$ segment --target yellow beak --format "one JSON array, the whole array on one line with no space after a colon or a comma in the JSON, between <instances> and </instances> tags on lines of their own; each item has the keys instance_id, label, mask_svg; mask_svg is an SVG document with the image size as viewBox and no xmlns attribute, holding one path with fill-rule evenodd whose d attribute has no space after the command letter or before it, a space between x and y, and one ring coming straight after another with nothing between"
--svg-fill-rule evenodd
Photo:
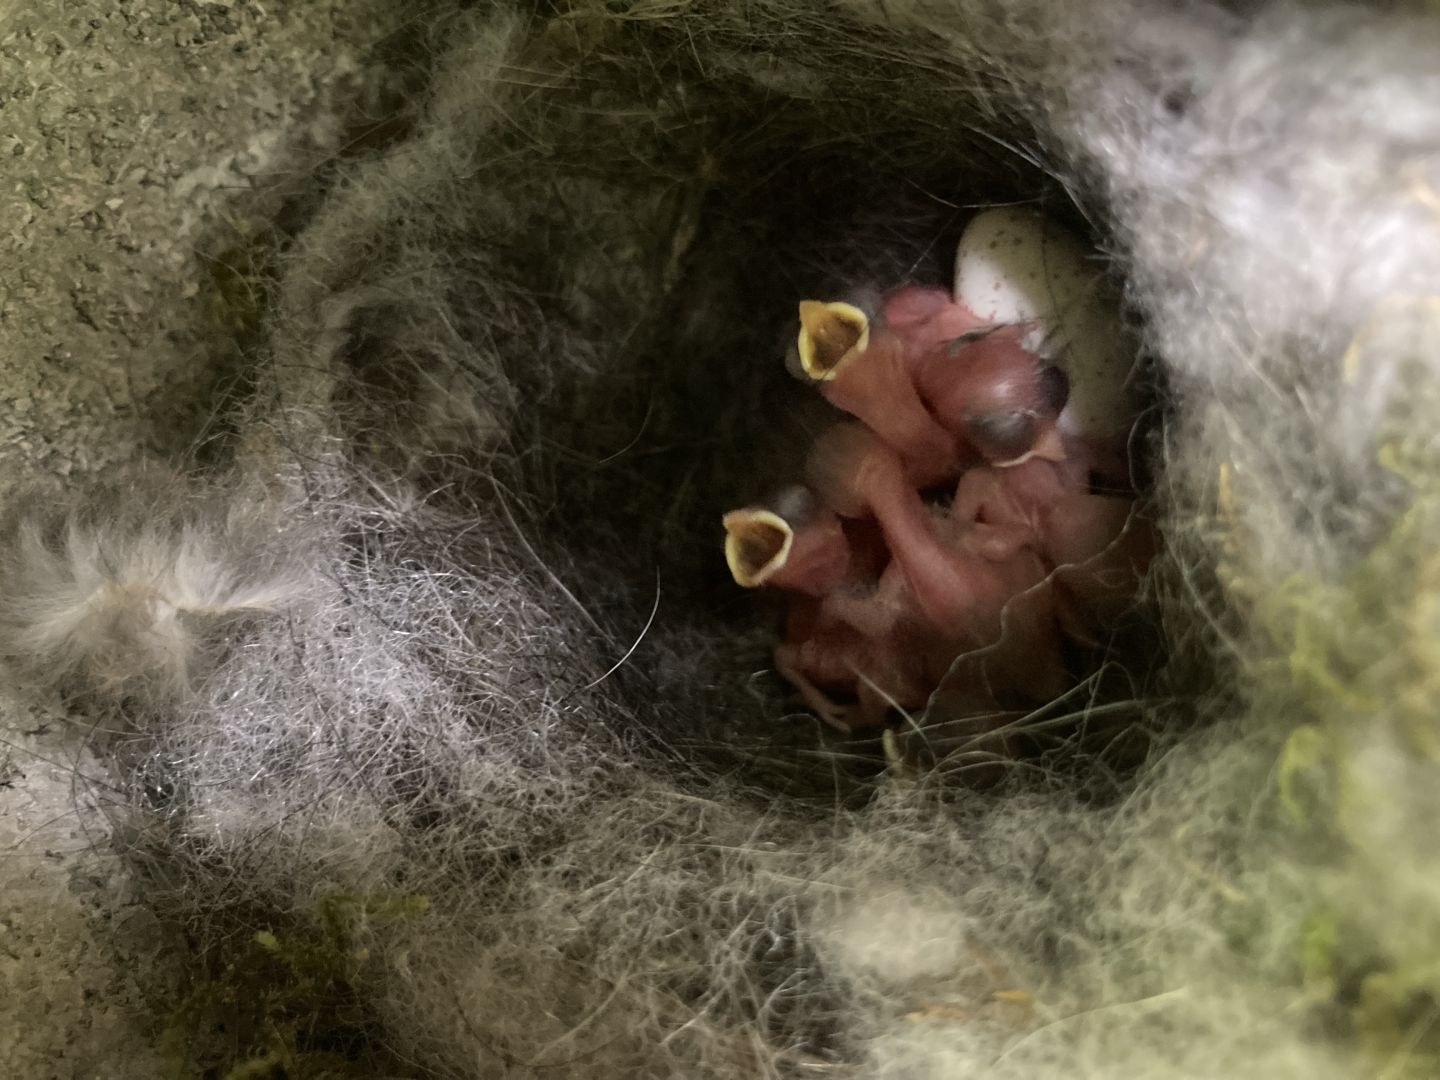
<instances>
[{"instance_id":1,"label":"yellow beak","mask_svg":"<svg viewBox=\"0 0 1440 1080\"><path fill-rule=\"evenodd\" d=\"M727 513L722 520L726 531L725 550L726 560L736 583L746 588L760 587L787 563L795 534L790 525L772 511L756 508L746 508Z\"/></svg>"},{"instance_id":2,"label":"yellow beak","mask_svg":"<svg viewBox=\"0 0 1440 1080\"><path fill-rule=\"evenodd\" d=\"M801 367L812 380L821 381L833 378L848 359L866 349L869 337L869 320L865 313L853 305L842 302L822 302L807 300L799 304L800 329L798 343Z\"/></svg>"}]
</instances>

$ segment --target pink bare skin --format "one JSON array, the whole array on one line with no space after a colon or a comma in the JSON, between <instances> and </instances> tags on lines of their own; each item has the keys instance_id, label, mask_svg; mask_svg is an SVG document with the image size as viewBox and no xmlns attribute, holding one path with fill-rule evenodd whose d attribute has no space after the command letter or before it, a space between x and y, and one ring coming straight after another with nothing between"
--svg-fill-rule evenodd
<instances>
[{"instance_id":1,"label":"pink bare skin","mask_svg":"<svg viewBox=\"0 0 1440 1080\"><path fill-rule=\"evenodd\" d=\"M727 558L738 583L748 587L765 585L819 598L855 581L875 581L886 558L879 531L861 522L844 520L828 507L821 506L809 491L795 484L765 504L750 506L726 514L723 520L727 533ZM783 544L788 532L788 548Z\"/></svg>"},{"instance_id":2,"label":"pink bare skin","mask_svg":"<svg viewBox=\"0 0 1440 1080\"><path fill-rule=\"evenodd\" d=\"M825 721L844 729L884 723L893 706L984 719L1024 701L1041 704L1071 687L1061 650L1064 637L1091 642L1111 605L1130 601L1149 551L1149 530L1130 526L1130 502L1091 494L1089 470L1123 463L1125 453L1062 439L1056 424L1067 394L1065 379L1023 346L1024 327L990 328L941 289L907 286L889 292L867 313L847 304L802 304L802 364L828 400L864 423L837 426L817 440L806 475L827 509L795 530L786 563L765 582L795 592L786 638L775 650L775 666ZM948 514L928 507L918 489L958 480L956 496ZM859 558L852 534L863 523L873 523L872 538Z\"/></svg>"},{"instance_id":3,"label":"pink bare skin","mask_svg":"<svg viewBox=\"0 0 1440 1080\"><path fill-rule=\"evenodd\" d=\"M1008 469L978 468L966 471L957 488L951 512L981 522L1024 529L1033 536L1046 565L1051 566L1065 632L1075 640L1092 644L1107 622L1133 603L1139 583L1156 548L1155 534L1150 524L1135 514L1131 498L1092 494L1089 484L1088 456L1084 448L1071 443L1066 461L1052 462L1036 458Z\"/></svg>"},{"instance_id":4,"label":"pink bare skin","mask_svg":"<svg viewBox=\"0 0 1440 1080\"><path fill-rule=\"evenodd\" d=\"M993 570L981 572L977 583L975 558L1002 565L1030 542L1031 531L1026 521L981 522L969 514L938 517L925 504L908 480L898 454L875 434L858 424L842 424L831 428L818 438L806 467L811 486L841 515L853 517L873 516L879 524L894 565L902 572L928 621L936 625L952 625L976 608L975 598L987 587L1001 588Z\"/></svg>"},{"instance_id":5,"label":"pink bare skin","mask_svg":"<svg viewBox=\"0 0 1440 1080\"><path fill-rule=\"evenodd\" d=\"M887 643L868 640L851 626L821 620L822 599L850 589L872 589L888 557L879 527L870 519L844 519L818 502L810 491L796 484L764 503L725 514L727 560L738 582L748 587L772 586L791 593L785 638L774 652L777 671L799 691L807 706L826 722L846 732L859 721L855 706L837 702L835 694L856 697L859 671L894 667Z\"/></svg>"},{"instance_id":6,"label":"pink bare skin","mask_svg":"<svg viewBox=\"0 0 1440 1080\"><path fill-rule=\"evenodd\" d=\"M989 463L1007 463L1034 455L1060 460L1064 455L1055 423L1065 403L1065 378L1023 346L1026 325L991 327L942 288L907 285L888 293L882 300L882 323L903 341L908 373L926 409L951 435Z\"/></svg>"},{"instance_id":7,"label":"pink bare skin","mask_svg":"<svg viewBox=\"0 0 1440 1080\"><path fill-rule=\"evenodd\" d=\"M844 321L818 314L827 306L808 303L801 305L802 324L811 331L823 376L815 377L820 392L831 404L861 420L901 454L910 482L921 487L941 482L958 472L962 464L955 438L929 413L917 390L912 372L914 357L907 339L881 319L869 320L867 340L853 343L839 328Z\"/></svg>"},{"instance_id":8,"label":"pink bare skin","mask_svg":"<svg viewBox=\"0 0 1440 1080\"><path fill-rule=\"evenodd\" d=\"M948 433L988 463L1006 463L1035 453L1058 460L1063 454L1054 425L1065 402L1065 379L1023 346L1026 326L991 327L942 289L910 285L889 292L882 302L882 325L902 341L907 372L925 408ZM996 419L1008 421L1004 430L995 430ZM1017 430L1016 419L1029 420Z\"/></svg>"},{"instance_id":9,"label":"pink bare skin","mask_svg":"<svg viewBox=\"0 0 1440 1080\"><path fill-rule=\"evenodd\" d=\"M885 294L881 301L881 317L885 325L904 338L907 348L914 354L922 354L986 326L985 322L967 307L955 301L947 289L912 284L899 287Z\"/></svg>"},{"instance_id":10,"label":"pink bare skin","mask_svg":"<svg viewBox=\"0 0 1440 1080\"><path fill-rule=\"evenodd\" d=\"M882 724L892 703L909 710L922 707L930 690L916 656L903 650L898 636L868 636L830 611L838 595L817 603L806 600L792 601L786 639L773 651L776 671L799 691L804 701L822 720L843 731ZM835 699L837 694L855 699L855 704L843 704Z\"/></svg>"},{"instance_id":11,"label":"pink bare skin","mask_svg":"<svg viewBox=\"0 0 1440 1080\"><path fill-rule=\"evenodd\" d=\"M978 460L996 463L1023 460L1032 454L1058 459L1061 453L1055 421L1065 402L1065 380L1022 346L1023 327L990 328L942 289L908 285L884 295L873 318L849 305L801 304L801 318L811 363L807 369L828 401L862 421L900 454L911 483L920 488L951 481L966 465Z\"/></svg>"},{"instance_id":12,"label":"pink bare skin","mask_svg":"<svg viewBox=\"0 0 1440 1080\"><path fill-rule=\"evenodd\" d=\"M1023 328L1006 327L965 343L939 346L915 358L913 377L923 402L944 428L990 464L1013 464L1035 456L1063 460L1064 450L1056 424L1067 394L1064 379L1057 370L1044 364L1022 345Z\"/></svg>"},{"instance_id":13,"label":"pink bare skin","mask_svg":"<svg viewBox=\"0 0 1440 1080\"><path fill-rule=\"evenodd\" d=\"M1060 636L1051 593L1034 553L1022 548L1002 565L975 553L957 553L953 562L967 561L971 577L981 586L970 595L970 609L963 611L951 600L948 607L952 620L936 624L903 570L892 563L872 596L834 595L823 602L817 632L804 642L801 656L812 671L829 665L853 672L858 703L847 720L850 727L882 725L894 706L911 713L925 708L935 690L946 687L945 707L967 715L992 713L1019 697L1039 704L1064 692L1070 684L1060 653Z\"/></svg>"},{"instance_id":14,"label":"pink bare skin","mask_svg":"<svg viewBox=\"0 0 1440 1080\"><path fill-rule=\"evenodd\" d=\"M873 645L883 643L874 659L889 659L891 668L868 674L881 690L895 684L933 689L948 677L960 656L983 654L984 680L972 675L970 693L977 708L1014 689L1045 697L1063 692L1069 682L1060 653L1060 636L1044 563L1033 546L1031 529L1024 522L983 522L959 514L935 514L907 481L899 456L872 433L857 425L842 425L821 437L811 457L811 483L843 514L873 513L893 557L872 596L834 594L823 601L817 625L844 624ZM879 722L890 702L866 702L862 691L861 715L866 722ZM893 690L896 703L910 708Z\"/></svg>"}]
</instances>

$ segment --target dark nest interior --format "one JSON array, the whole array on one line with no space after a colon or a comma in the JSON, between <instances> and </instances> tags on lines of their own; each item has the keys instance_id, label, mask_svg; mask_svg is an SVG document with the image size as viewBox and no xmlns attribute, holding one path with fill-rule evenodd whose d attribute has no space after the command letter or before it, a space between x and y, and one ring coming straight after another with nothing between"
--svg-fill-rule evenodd
<instances>
[{"instance_id":1,"label":"dark nest interior","mask_svg":"<svg viewBox=\"0 0 1440 1080\"><path fill-rule=\"evenodd\" d=\"M665 767L737 776L764 798L863 799L882 764L878 737L838 738L799 706L768 669L781 611L772 599L738 591L720 555L719 515L798 478L817 433L844 415L789 375L783 362L798 299L841 295L857 287L948 283L958 235L977 209L995 205L1033 205L1093 239L1101 263L1104 240L1046 167L1041 146L1015 115L981 115L989 78L954 62L948 71L915 62L934 45L826 15L826 48L791 52L761 45L812 32L795 13L616 19L572 10L547 23L495 76L506 102L475 144L447 147L459 175L427 177L431 192L399 197L415 229L386 227L367 244L364 274L394 265L394 279L369 289L333 328L334 402L352 451L363 465L406 477L461 514L478 504L516 519L537 563L572 591L613 670L572 672L575 686L602 676L624 702L644 702L640 754L658 753ZM1152 591L1150 616L1118 628L1108 658L1068 698L1019 720L1033 735L1001 772L1115 791L1116 777L1145 755L1143 700L1164 662ZM1161 392L1147 387L1150 403L1131 440L1137 487L1149 488L1159 454ZM966 754L934 733L927 758L946 757L959 772L977 764L993 783L996 754ZM370 129L397 141L401 152L428 119L382 116ZM357 137L358 155L383 157L398 145ZM427 274L439 292L412 296L408 274Z\"/></svg>"}]
</instances>

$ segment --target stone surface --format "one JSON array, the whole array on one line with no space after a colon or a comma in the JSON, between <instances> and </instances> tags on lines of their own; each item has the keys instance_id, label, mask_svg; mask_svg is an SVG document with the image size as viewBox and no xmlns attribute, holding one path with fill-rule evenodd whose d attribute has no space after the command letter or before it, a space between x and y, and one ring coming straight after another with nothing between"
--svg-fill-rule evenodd
<instances>
[{"instance_id":1,"label":"stone surface","mask_svg":"<svg viewBox=\"0 0 1440 1080\"><path fill-rule=\"evenodd\" d=\"M236 347L213 307L216 256L264 220L277 178L295 175L334 151L345 134L340 117L361 88L366 50L396 28L370 0L195 2L191 0L0 0L0 496L40 477L77 478L103 467L181 450L204 433L214 392ZM179 935L160 926L142 905L108 832L103 766L84 747L90 737L58 714L41 717L0 702L0 1075L18 1080L122 1080L170 1075L159 1046L167 1005L182 988Z\"/></svg>"}]
</instances>

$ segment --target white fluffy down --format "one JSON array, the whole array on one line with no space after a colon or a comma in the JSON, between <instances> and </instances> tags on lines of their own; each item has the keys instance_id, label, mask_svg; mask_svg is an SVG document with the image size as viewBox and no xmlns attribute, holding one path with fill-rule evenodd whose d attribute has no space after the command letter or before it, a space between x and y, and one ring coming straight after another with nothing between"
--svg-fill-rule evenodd
<instances>
[{"instance_id":1,"label":"white fluffy down","mask_svg":"<svg viewBox=\"0 0 1440 1080\"><path fill-rule=\"evenodd\" d=\"M4 658L15 672L51 685L73 680L114 693L142 684L167 693L184 691L218 624L246 617L296 610L314 590L313 570L305 565L305 548L295 548L273 507L235 493L217 506L199 505L175 476L150 476L123 493L76 499L35 499L12 520L0 566L0 633Z\"/></svg>"}]
</instances>

